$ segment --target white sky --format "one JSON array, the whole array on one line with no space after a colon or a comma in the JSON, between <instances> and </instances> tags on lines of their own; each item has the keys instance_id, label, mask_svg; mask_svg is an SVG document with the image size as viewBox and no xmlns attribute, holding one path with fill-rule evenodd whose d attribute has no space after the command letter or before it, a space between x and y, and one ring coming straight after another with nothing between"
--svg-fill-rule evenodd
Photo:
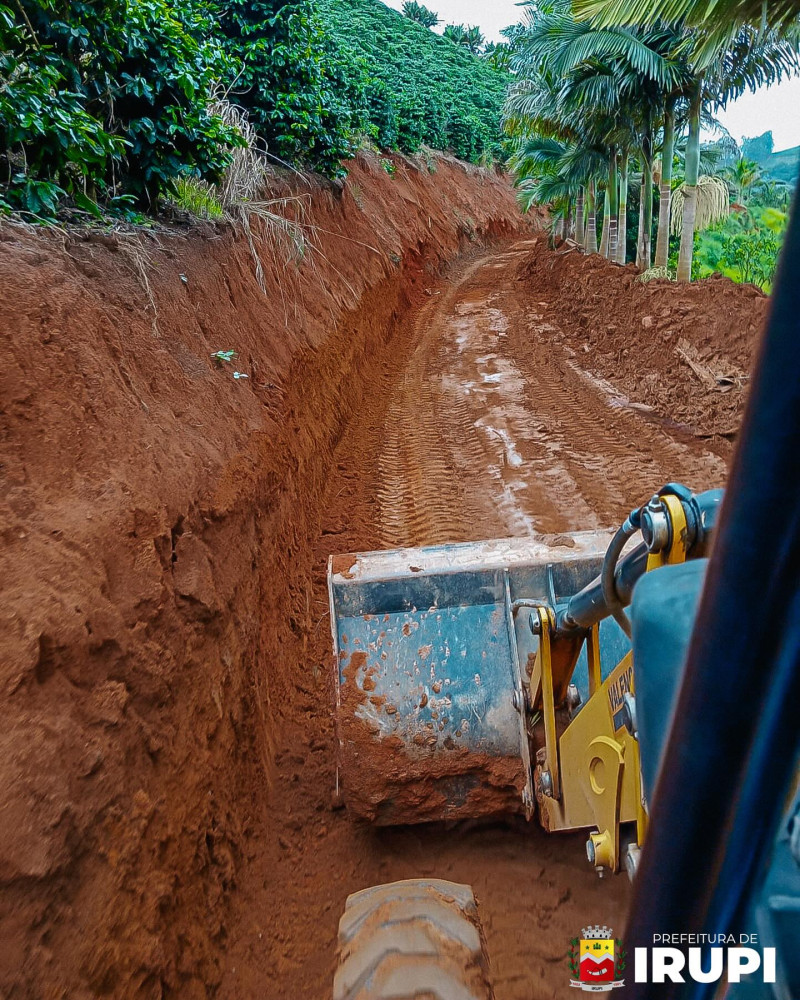
<instances>
[{"instance_id":1,"label":"white sky","mask_svg":"<svg viewBox=\"0 0 800 1000\"><path fill-rule=\"evenodd\" d=\"M748 92L716 115L739 144L743 136L755 137L770 129L773 133L776 151L800 145L800 78L794 77L769 88L764 88L754 93Z\"/></svg>"},{"instance_id":2,"label":"white sky","mask_svg":"<svg viewBox=\"0 0 800 1000\"><path fill-rule=\"evenodd\" d=\"M418 0L425 6L438 14L442 23L439 27L440 32L445 23L460 23L479 26L486 37L492 41L501 41L500 30L522 19L523 9L517 6L514 0ZM403 5L403 0L382 0L386 5L400 11Z\"/></svg>"},{"instance_id":3,"label":"white sky","mask_svg":"<svg viewBox=\"0 0 800 1000\"><path fill-rule=\"evenodd\" d=\"M800 145L800 78L795 78L753 94L748 93L719 113L718 117L736 140L741 143L742 136L755 137L769 129L773 131L776 151ZM502 41L499 30L521 19L523 11L514 0L419 0L437 13L442 21L441 29L444 23L463 23L469 25L478 25L489 40ZM397 10L402 10L403 0L383 0L386 5Z\"/></svg>"}]
</instances>

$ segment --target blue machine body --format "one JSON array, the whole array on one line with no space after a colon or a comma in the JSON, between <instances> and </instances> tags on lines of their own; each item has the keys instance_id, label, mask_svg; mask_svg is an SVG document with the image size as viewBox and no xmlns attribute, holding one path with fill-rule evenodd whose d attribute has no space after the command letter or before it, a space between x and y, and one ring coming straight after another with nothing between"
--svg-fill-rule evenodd
<instances>
[{"instance_id":1,"label":"blue machine body","mask_svg":"<svg viewBox=\"0 0 800 1000\"><path fill-rule=\"evenodd\" d=\"M646 797L652 800L683 682L691 635L696 621L708 560L700 559L680 565L665 567L643 577L636 586L631 611L633 635L636 705L643 784ZM743 921L744 932L757 934L759 946L776 948L777 978L776 984L765 984L753 976L729 987L724 1000L798 1000L800 996L800 792L798 775L795 782L796 789L780 824L777 837Z\"/></svg>"}]
</instances>

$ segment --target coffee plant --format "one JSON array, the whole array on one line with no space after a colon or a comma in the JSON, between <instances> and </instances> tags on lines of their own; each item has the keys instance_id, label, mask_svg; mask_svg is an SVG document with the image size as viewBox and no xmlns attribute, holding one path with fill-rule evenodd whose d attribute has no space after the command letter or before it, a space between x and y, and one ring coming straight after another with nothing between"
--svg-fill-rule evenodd
<instances>
[{"instance_id":1,"label":"coffee plant","mask_svg":"<svg viewBox=\"0 0 800 1000\"><path fill-rule=\"evenodd\" d=\"M171 189L175 179L186 174L215 180L227 164L228 149L238 138L207 110L207 96L214 81L230 73L230 60L212 38L209 21L199 6L170 4L164 0L130 0L124 4L107 0L15 0L14 7L0 2L0 174L4 183L6 204L37 215L50 215L67 196L80 208L97 212L96 201L121 199L146 208Z\"/></svg>"},{"instance_id":2,"label":"coffee plant","mask_svg":"<svg viewBox=\"0 0 800 1000\"><path fill-rule=\"evenodd\" d=\"M500 119L509 77L506 72L426 28L411 17L400 18L377 0L316 0L331 39L332 57L353 85L348 96L349 111L362 130L382 146L413 154L422 144L450 151L462 158L476 161L488 155L500 156Z\"/></svg>"},{"instance_id":3,"label":"coffee plant","mask_svg":"<svg viewBox=\"0 0 800 1000\"><path fill-rule=\"evenodd\" d=\"M423 143L474 161L499 152L500 113L508 75L375 0L0 0L0 209L47 219L65 208L93 215L155 211L161 198L176 195L190 177L215 184L228 166L232 150L243 141L234 124L214 113L221 90L245 109L268 158L335 176L344 172L342 162L354 154L363 136L384 149L415 153Z\"/></svg>"},{"instance_id":4,"label":"coffee plant","mask_svg":"<svg viewBox=\"0 0 800 1000\"><path fill-rule=\"evenodd\" d=\"M250 118L273 157L307 166L330 175L338 174L340 161L352 154L350 112L339 69L331 58L320 19L312 3L288 3L282 0L226 0L209 5L215 14L216 30L222 34L225 48L232 60L240 62L240 70L232 83L233 99L248 110Z\"/></svg>"}]
</instances>

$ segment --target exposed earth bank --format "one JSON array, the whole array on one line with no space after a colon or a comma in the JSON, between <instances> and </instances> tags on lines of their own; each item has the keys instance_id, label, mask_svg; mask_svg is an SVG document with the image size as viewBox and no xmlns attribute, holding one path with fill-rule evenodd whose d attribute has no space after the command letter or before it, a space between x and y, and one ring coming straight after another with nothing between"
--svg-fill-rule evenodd
<instances>
[{"instance_id":1,"label":"exposed earth bank","mask_svg":"<svg viewBox=\"0 0 800 1000\"><path fill-rule=\"evenodd\" d=\"M578 352L583 367L614 379L615 385L632 399L692 435L710 441L710 447L727 455L740 423L754 353L770 301L757 286L737 284L722 276L680 285L662 280L640 283L635 267L615 268L598 256L586 257L562 247L562 253L534 254L520 267L519 277L531 290L544 289L542 296L556 324L555 339Z\"/></svg>"},{"instance_id":2,"label":"exposed earth bank","mask_svg":"<svg viewBox=\"0 0 800 1000\"><path fill-rule=\"evenodd\" d=\"M325 560L330 552L611 525L665 480L682 478L698 489L720 484L746 392L748 364L767 300L724 280L691 287L634 284L633 270L547 250L543 237L526 234L504 179L445 159L397 162L393 176L371 157L358 163L343 187L276 189L275 195L302 196L283 210L305 218L306 247L275 230L262 234L263 294L246 240L227 231L153 235L146 259L123 238L53 240L0 229L0 322L8 337L3 378L2 753L0 770L0 994L9 997L325 998L330 990L336 925L347 893L375 882L426 874L474 883L483 911L499 1000L563 996L567 942L587 922L623 925L625 882L599 883L583 860L582 836L550 837L522 824L371 831L331 807L334 767ZM217 367L209 355L229 348L239 356Z\"/></svg>"},{"instance_id":3,"label":"exposed earth bank","mask_svg":"<svg viewBox=\"0 0 800 1000\"><path fill-rule=\"evenodd\" d=\"M252 228L263 271L262 291L246 236L224 229L127 237L78 233L50 239L9 227L0 230L0 325L6 337L2 378L2 721L0 725L0 995L10 997L206 997L216 993L229 940L229 904L248 856L262 851L283 721L327 704L325 680L308 653L319 615L312 598L312 540L319 535L324 493L342 431L371 390L371 371L386 343L408 337L410 315L439 269L467 246L509 236L523 227L509 184L497 175L439 156L428 160L361 158L344 185L276 181L273 225ZM213 351L235 349L233 363L213 364ZM281 214L302 222L302 230L281 228Z\"/></svg>"}]
</instances>

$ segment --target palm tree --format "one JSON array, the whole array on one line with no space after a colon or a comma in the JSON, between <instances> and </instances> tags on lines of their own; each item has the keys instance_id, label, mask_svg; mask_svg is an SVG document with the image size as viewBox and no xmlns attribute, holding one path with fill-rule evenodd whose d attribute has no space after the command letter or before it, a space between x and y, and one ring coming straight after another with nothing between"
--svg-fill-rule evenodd
<instances>
[{"instance_id":1,"label":"palm tree","mask_svg":"<svg viewBox=\"0 0 800 1000\"><path fill-rule=\"evenodd\" d=\"M693 189L683 185L673 193L671 227L672 235L682 235L686 224L686 202L689 197L693 197L692 220L694 231L702 231L727 216L730 210L728 186L724 179L718 176L699 175ZM684 267L691 273L692 261L691 257L686 261L679 255L679 274ZM680 254L685 254L684 242L682 240Z\"/></svg>"},{"instance_id":2,"label":"palm tree","mask_svg":"<svg viewBox=\"0 0 800 1000\"><path fill-rule=\"evenodd\" d=\"M573 190L567 183L557 176L546 176L539 178L526 178L518 184L518 196L522 209L527 212L533 205L546 205L550 208L551 232L554 238L564 238L569 235L568 230L573 202L572 200Z\"/></svg>"},{"instance_id":3,"label":"palm tree","mask_svg":"<svg viewBox=\"0 0 800 1000\"><path fill-rule=\"evenodd\" d=\"M656 121L663 119L662 157L659 175L660 202L656 265L666 266L669 247L670 214L672 167L678 105L692 81L692 75L680 45L682 33L662 24L646 31L633 32L618 28L598 30L594 23L573 22L574 40L565 54L573 60L602 57L615 57L617 74L625 74L618 82L627 94L633 95L644 119L640 124L638 149L642 163L643 212L640 216L640 232L637 241L637 257L641 266L648 268L650 263L650 229L652 225L653 149Z\"/></svg>"},{"instance_id":4,"label":"palm tree","mask_svg":"<svg viewBox=\"0 0 800 1000\"><path fill-rule=\"evenodd\" d=\"M653 115L646 123L642 138L641 157L641 168L639 234L637 239L636 262L637 266L643 270L648 270L651 265L651 250L653 211L653 195L654 167L653 158L654 138Z\"/></svg>"},{"instance_id":5,"label":"palm tree","mask_svg":"<svg viewBox=\"0 0 800 1000\"><path fill-rule=\"evenodd\" d=\"M512 54L512 46L507 43L499 43L489 42L484 46L482 57L488 61L494 68L499 70L508 71L509 66Z\"/></svg>"},{"instance_id":6,"label":"palm tree","mask_svg":"<svg viewBox=\"0 0 800 1000\"><path fill-rule=\"evenodd\" d=\"M786 4L778 3L780 10L773 19L772 7L763 6L762 15L767 12L770 19L756 28L742 21L748 3L722 3L722 8L728 12L727 20L722 16L717 2L694 3L689 0L656 0L655 4L642 0L575 0L575 10L595 27L620 26L635 24L653 25L662 18L671 22L675 32L681 35L681 45L687 51L692 77L680 96L688 99L688 118L689 134L686 157L684 211L678 273L679 280L690 280L693 254L700 153L700 126L703 113L709 108L721 107L748 89L753 90L776 81L800 68L797 51L798 19L786 17ZM681 18L704 25L705 31L690 33ZM669 170L671 161L665 148L664 169ZM717 39L716 48L709 48L712 37ZM791 7L797 15L798 5L795 1ZM664 221L660 218L659 236Z\"/></svg>"},{"instance_id":7,"label":"palm tree","mask_svg":"<svg viewBox=\"0 0 800 1000\"><path fill-rule=\"evenodd\" d=\"M652 223L652 161L655 125L663 99L664 88L674 87L682 81L683 69L680 63L670 59L672 35L662 28L645 33L622 29L598 31L590 24L576 22L565 3L554 3L529 14L526 28L516 40L517 54L512 66L519 78L528 79L538 66L546 65L552 74L564 80L559 99L573 98L579 109L577 113L594 119L594 138L608 146L609 166L601 250L620 263L625 263L625 229L629 167L635 162L641 166L643 185L649 202L640 216L640 228L637 240L637 257L649 264L650 249L649 228ZM598 115L606 116L598 133ZM513 87L509 106L515 105Z\"/></svg>"},{"instance_id":8,"label":"palm tree","mask_svg":"<svg viewBox=\"0 0 800 1000\"><path fill-rule=\"evenodd\" d=\"M758 185L759 192L758 197L759 203L767 207L779 209L786 213L793 191L793 186L782 180L762 179Z\"/></svg>"},{"instance_id":9,"label":"palm tree","mask_svg":"<svg viewBox=\"0 0 800 1000\"><path fill-rule=\"evenodd\" d=\"M595 201L595 186L597 178L606 169L601 152L574 141L536 135L532 135L521 140L509 161L509 167L518 179L517 184L521 204L526 212L533 204L550 205L553 218L559 223L574 213L575 223L575 239L590 253L597 252Z\"/></svg>"},{"instance_id":10,"label":"palm tree","mask_svg":"<svg viewBox=\"0 0 800 1000\"><path fill-rule=\"evenodd\" d=\"M586 229L584 239L584 245L586 253L593 254L598 252L597 235L596 210L596 187L594 178L589 178L586 187L586 198L587 208Z\"/></svg>"},{"instance_id":11,"label":"palm tree","mask_svg":"<svg viewBox=\"0 0 800 1000\"><path fill-rule=\"evenodd\" d=\"M638 4L633 4L628 0L607 0L607 13L598 19L599 24L607 25L643 23L660 21L685 21L689 26L702 27L711 30L728 29L731 24L760 24L765 14L763 0L638 0ZM776 27L789 24L800 16L800 2L796 0L770 0L768 15L769 26Z\"/></svg>"},{"instance_id":12,"label":"palm tree","mask_svg":"<svg viewBox=\"0 0 800 1000\"><path fill-rule=\"evenodd\" d=\"M663 117L663 134L661 160L659 172L659 212L655 262L656 267L666 267L669 253L669 238L672 172L673 168L676 116L676 106L678 95L673 92L666 96Z\"/></svg>"},{"instance_id":13,"label":"palm tree","mask_svg":"<svg viewBox=\"0 0 800 1000\"><path fill-rule=\"evenodd\" d=\"M756 162L741 156L734 164L726 169L725 174L726 178L731 181L737 193L737 200L743 207L747 207L747 202L750 190L762 180L762 174L759 166Z\"/></svg>"},{"instance_id":14,"label":"palm tree","mask_svg":"<svg viewBox=\"0 0 800 1000\"><path fill-rule=\"evenodd\" d=\"M699 72L690 100L689 139L687 144L685 185L687 189L679 257L678 280L690 280L694 241L694 232L700 152L700 117L705 103L718 107L739 96L747 89L754 91L760 86L768 85L797 70L800 66L797 50L794 44L779 37L776 32L746 26L740 29L724 50L718 51L714 66Z\"/></svg>"},{"instance_id":15,"label":"palm tree","mask_svg":"<svg viewBox=\"0 0 800 1000\"><path fill-rule=\"evenodd\" d=\"M468 26L466 27L462 24L452 24L446 26L443 32L443 36L455 44L466 48L471 52L476 55L480 54L485 38L478 27L474 26Z\"/></svg>"},{"instance_id":16,"label":"palm tree","mask_svg":"<svg viewBox=\"0 0 800 1000\"><path fill-rule=\"evenodd\" d=\"M619 207L618 215L617 254L615 261L623 266L626 262L627 237L627 216L629 181L630 152L624 148L620 153Z\"/></svg>"},{"instance_id":17,"label":"palm tree","mask_svg":"<svg viewBox=\"0 0 800 1000\"><path fill-rule=\"evenodd\" d=\"M440 19L437 14L428 8L416 2L416 0L406 0L402 9L403 14L410 19L415 21L427 28L432 28L439 24Z\"/></svg>"},{"instance_id":18,"label":"palm tree","mask_svg":"<svg viewBox=\"0 0 800 1000\"><path fill-rule=\"evenodd\" d=\"M558 76L550 72L545 65L528 61L527 55L520 56L516 37L513 67L525 70L517 73L517 81L511 89L505 111L505 127L516 143L517 151L511 162L519 186L530 190L541 175L558 176L570 187L578 218L582 220L585 206L586 223L583 227L583 240L587 252L597 253L596 214L596 191L609 169L608 147L602 140L602 133L609 130L608 118L601 118L596 108L582 107L582 95L573 88L565 87ZM550 188L536 188L539 197ZM608 210L605 217L605 229L609 220ZM607 249L607 239L601 249Z\"/></svg>"}]
</instances>

